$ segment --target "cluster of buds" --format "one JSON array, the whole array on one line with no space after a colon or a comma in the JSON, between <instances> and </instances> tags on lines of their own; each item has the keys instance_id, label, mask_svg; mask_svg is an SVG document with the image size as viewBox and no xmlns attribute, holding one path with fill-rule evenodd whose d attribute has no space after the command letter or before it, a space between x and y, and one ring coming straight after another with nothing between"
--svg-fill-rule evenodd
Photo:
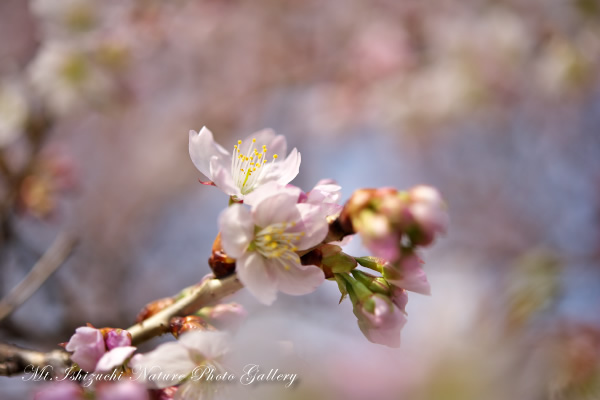
<instances>
[{"instance_id":1,"label":"cluster of buds","mask_svg":"<svg viewBox=\"0 0 600 400\"><path fill-rule=\"evenodd\" d=\"M357 190L347 202L339 218L339 224L346 233L355 232L361 235L364 243L376 256L395 263L406 251L418 246L427 246L432 244L437 234L445 233L449 222L445 204L438 191L430 186L418 186L406 191L401 191L391 188Z\"/></svg>"}]
</instances>

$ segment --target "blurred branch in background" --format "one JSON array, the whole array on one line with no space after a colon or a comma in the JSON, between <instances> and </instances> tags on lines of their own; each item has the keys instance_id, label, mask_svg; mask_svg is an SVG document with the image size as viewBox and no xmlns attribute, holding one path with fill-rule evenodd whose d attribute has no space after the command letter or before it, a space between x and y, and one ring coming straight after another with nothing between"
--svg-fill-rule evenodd
<instances>
[{"instance_id":1,"label":"blurred branch in background","mask_svg":"<svg viewBox=\"0 0 600 400\"><path fill-rule=\"evenodd\" d=\"M70 233L63 232L59 234L53 243L34 266L24 279L9 292L5 297L0 300L0 321L8 316L31 296L66 260L72 253L78 241L78 239Z\"/></svg>"}]
</instances>

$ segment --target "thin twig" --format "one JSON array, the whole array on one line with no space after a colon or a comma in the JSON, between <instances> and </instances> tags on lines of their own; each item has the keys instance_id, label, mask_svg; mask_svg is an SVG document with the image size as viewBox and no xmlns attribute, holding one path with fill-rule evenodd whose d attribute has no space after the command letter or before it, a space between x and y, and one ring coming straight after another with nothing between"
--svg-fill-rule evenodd
<instances>
[{"instance_id":1,"label":"thin twig","mask_svg":"<svg viewBox=\"0 0 600 400\"><path fill-rule=\"evenodd\" d=\"M72 363L69 358L69 354L62 350L54 350L46 353L30 350L7 344L0 343L0 376L9 376L18 375L29 372L34 372L37 368L42 369L48 365L53 372L51 376L59 376L64 374L66 370ZM52 372L46 368L46 372Z\"/></svg>"},{"instance_id":2,"label":"thin twig","mask_svg":"<svg viewBox=\"0 0 600 400\"><path fill-rule=\"evenodd\" d=\"M73 250L77 243L77 239L69 233L62 232L56 239L23 280L8 293L0 302L0 320L4 319L36 292L39 288L66 260L71 255Z\"/></svg>"},{"instance_id":3,"label":"thin twig","mask_svg":"<svg viewBox=\"0 0 600 400\"><path fill-rule=\"evenodd\" d=\"M127 329L132 336L132 344L136 345L151 338L165 333L169 331L171 317L182 316L192 314L202 307L215 302L240 290L243 286L235 274L223 279L210 279L191 291L188 295L149 318Z\"/></svg>"}]
</instances>

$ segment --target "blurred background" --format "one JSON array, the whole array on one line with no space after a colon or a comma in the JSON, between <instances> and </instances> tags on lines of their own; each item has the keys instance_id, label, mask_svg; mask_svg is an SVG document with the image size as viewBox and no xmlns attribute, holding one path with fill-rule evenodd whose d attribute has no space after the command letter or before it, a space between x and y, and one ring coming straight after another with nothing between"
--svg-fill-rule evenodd
<instances>
[{"instance_id":1,"label":"blurred background","mask_svg":"<svg viewBox=\"0 0 600 400\"><path fill-rule=\"evenodd\" d=\"M360 333L349 302L340 304L336 284L327 281L316 293L298 298L280 294L273 307L263 307L243 291L235 297L251 314L238 334L243 361L300 374L300 381L291 390L275 384L235 388L241 398L460 399L600 399L600 4L595 0L440 0L424 2L405 0L261 1L239 0L0 0L0 298L13 289L64 231L78 242L70 257L33 296L0 323L0 340L40 350L54 349L82 325L128 327L143 304L178 292L210 272L207 264L219 214L228 198L215 188L198 185L199 174L188 157L188 131L207 125L226 149L259 128L272 127L302 153L303 162L295 184L308 191L321 178L333 178L342 185L344 202L356 188L384 186L406 188L423 182L438 187L450 205L450 233L424 255L433 296L410 294L402 346L398 351L369 343ZM0 376L0 399L31 398L35 383ZM357 256L367 254L356 238L346 251Z\"/></svg>"}]
</instances>

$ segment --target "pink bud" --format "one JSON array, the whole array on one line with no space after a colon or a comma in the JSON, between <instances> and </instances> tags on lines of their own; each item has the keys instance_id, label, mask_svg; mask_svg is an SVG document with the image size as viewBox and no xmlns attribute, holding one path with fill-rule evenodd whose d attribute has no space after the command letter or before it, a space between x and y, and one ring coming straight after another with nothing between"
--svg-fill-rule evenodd
<instances>
[{"instance_id":1,"label":"pink bud","mask_svg":"<svg viewBox=\"0 0 600 400\"><path fill-rule=\"evenodd\" d=\"M358 319L358 323L359 327L367 339L374 343L382 344L391 347L400 347L400 332L406 322L406 318L398 308L396 308L389 298L379 294L374 294L362 304L356 306L354 312Z\"/></svg>"},{"instance_id":2,"label":"pink bud","mask_svg":"<svg viewBox=\"0 0 600 400\"><path fill-rule=\"evenodd\" d=\"M94 371L97 363L106 351L104 340L100 330L86 326L77 328L75 333L70 339L66 346L66 351L73 352L71 359L76 363L84 370L90 372Z\"/></svg>"},{"instance_id":3,"label":"pink bud","mask_svg":"<svg viewBox=\"0 0 600 400\"><path fill-rule=\"evenodd\" d=\"M107 333L106 338L106 345L109 350L111 350L116 347L131 346L131 338L129 332L125 330L119 329L114 329L116 330L111 330Z\"/></svg>"},{"instance_id":4,"label":"pink bud","mask_svg":"<svg viewBox=\"0 0 600 400\"><path fill-rule=\"evenodd\" d=\"M401 288L395 286L391 286L391 290L390 299L399 310L406 314L406 306L408 302L408 296L407 291Z\"/></svg>"},{"instance_id":5,"label":"pink bud","mask_svg":"<svg viewBox=\"0 0 600 400\"><path fill-rule=\"evenodd\" d=\"M431 289L424 270L423 270L421 261L415 253L407 255L402 255L399 260L393 263L385 263L382 267L382 275L389 283L406 290L427 295L431 295Z\"/></svg>"}]
</instances>

